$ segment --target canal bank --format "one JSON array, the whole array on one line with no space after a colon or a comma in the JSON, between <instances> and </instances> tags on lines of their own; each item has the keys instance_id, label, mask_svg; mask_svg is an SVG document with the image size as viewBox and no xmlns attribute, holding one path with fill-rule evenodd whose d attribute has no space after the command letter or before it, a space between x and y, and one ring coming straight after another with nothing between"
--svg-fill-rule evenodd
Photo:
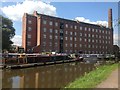
<instances>
[{"instance_id":1,"label":"canal bank","mask_svg":"<svg viewBox=\"0 0 120 90\"><path fill-rule=\"evenodd\" d=\"M96 70L92 71L91 72L87 74L82 77L78 78L74 81L68 84L65 88L96 88L96 86L106 79L107 79L107 78L111 73L113 71L117 68L118 68L118 64L106 64L108 65L103 65L98 67Z\"/></svg>"}]
</instances>

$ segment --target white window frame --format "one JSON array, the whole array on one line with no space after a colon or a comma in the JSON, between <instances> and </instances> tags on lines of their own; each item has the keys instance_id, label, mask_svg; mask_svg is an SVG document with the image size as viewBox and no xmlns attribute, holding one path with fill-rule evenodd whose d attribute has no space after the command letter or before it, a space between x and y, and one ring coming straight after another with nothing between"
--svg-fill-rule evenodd
<instances>
[{"instance_id":1,"label":"white window frame","mask_svg":"<svg viewBox=\"0 0 120 90\"><path fill-rule=\"evenodd\" d=\"M46 20L43 20L43 23L44 25L48 23L47 22Z\"/></svg>"},{"instance_id":2,"label":"white window frame","mask_svg":"<svg viewBox=\"0 0 120 90\"><path fill-rule=\"evenodd\" d=\"M31 34L28 34L27 37L28 38L30 39L31 38Z\"/></svg>"},{"instance_id":3,"label":"white window frame","mask_svg":"<svg viewBox=\"0 0 120 90\"><path fill-rule=\"evenodd\" d=\"M52 26L53 24L53 22L51 21L49 21L49 25Z\"/></svg>"}]
</instances>

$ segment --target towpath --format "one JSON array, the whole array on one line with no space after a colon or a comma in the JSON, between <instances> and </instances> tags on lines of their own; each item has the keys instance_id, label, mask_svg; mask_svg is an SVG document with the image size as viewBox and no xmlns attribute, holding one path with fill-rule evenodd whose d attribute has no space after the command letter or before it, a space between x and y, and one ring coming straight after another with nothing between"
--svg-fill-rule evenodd
<instances>
[{"instance_id":1,"label":"towpath","mask_svg":"<svg viewBox=\"0 0 120 90\"><path fill-rule=\"evenodd\" d=\"M117 85L120 84L120 78L118 78L118 75L120 75L120 68L119 69L118 68L112 72L108 77L108 78L97 86L96 88L118 88L119 87L119 90L120 90L120 85ZM119 73L119 74L118 74ZM119 82L119 83L118 82Z\"/></svg>"}]
</instances>

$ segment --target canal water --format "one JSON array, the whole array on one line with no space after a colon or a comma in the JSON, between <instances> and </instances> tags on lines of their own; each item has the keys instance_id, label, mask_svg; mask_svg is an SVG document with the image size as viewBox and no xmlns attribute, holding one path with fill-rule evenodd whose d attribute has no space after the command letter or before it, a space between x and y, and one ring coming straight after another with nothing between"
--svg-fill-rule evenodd
<instances>
[{"instance_id":1,"label":"canal water","mask_svg":"<svg viewBox=\"0 0 120 90\"><path fill-rule=\"evenodd\" d=\"M84 75L86 73L90 72L90 71L95 69L95 66L93 64L77 63L65 63L61 64L51 65L46 66L42 66L29 68L19 69L10 70L6 69L7 70L2 70L2 88L62 88L64 87L69 83L73 81L79 77Z\"/></svg>"}]
</instances>

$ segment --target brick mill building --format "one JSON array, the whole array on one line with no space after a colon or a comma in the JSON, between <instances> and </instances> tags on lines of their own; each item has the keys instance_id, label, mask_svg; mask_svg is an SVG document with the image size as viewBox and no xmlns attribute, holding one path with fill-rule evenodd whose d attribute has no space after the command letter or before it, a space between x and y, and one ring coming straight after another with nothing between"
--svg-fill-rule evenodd
<instances>
[{"instance_id":1,"label":"brick mill building","mask_svg":"<svg viewBox=\"0 0 120 90\"><path fill-rule=\"evenodd\" d=\"M23 21L22 40L22 45L24 48L26 52L27 52L32 49L35 51L33 52L53 52L51 51L59 52L70 53L82 51L87 54L108 54L112 52L113 42L113 37L112 18L112 9L109 9L108 14L108 28L100 25L91 24L72 20L65 19L57 17L50 16L37 13L35 10L33 14L29 14L25 13L23 17Z\"/></svg>"}]
</instances>

